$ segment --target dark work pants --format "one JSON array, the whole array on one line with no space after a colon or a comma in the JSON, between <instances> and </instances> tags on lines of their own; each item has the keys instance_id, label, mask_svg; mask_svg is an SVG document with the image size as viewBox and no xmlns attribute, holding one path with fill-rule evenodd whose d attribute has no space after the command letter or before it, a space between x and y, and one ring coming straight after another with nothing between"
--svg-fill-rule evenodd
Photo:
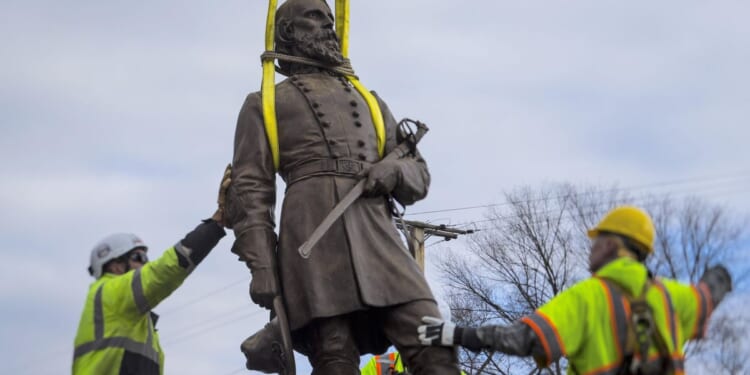
<instances>
[{"instance_id":1,"label":"dark work pants","mask_svg":"<svg viewBox=\"0 0 750 375\"><path fill-rule=\"evenodd\" d=\"M457 356L454 348L446 347L431 347L423 346L418 342L417 328L421 323L421 316L440 316L436 303L428 300L419 300L400 305L383 308L378 308L368 311L368 316L372 317L372 324L380 324L384 334L396 347L410 373L414 375L459 375L460 371L457 364ZM354 319L349 314L328 318L316 319L304 328L307 346L310 350L308 358L313 368L313 375L353 375L360 374L359 370L360 354L357 349Z\"/></svg>"}]
</instances>

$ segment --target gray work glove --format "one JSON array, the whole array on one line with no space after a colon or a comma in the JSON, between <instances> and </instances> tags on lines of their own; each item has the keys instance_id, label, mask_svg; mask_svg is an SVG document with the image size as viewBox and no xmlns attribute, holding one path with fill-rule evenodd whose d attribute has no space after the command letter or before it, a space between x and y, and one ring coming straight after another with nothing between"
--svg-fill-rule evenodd
<instances>
[{"instance_id":1,"label":"gray work glove","mask_svg":"<svg viewBox=\"0 0 750 375\"><path fill-rule=\"evenodd\" d=\"M398 160L383 160L371 166L366 172L367 176L363 195L372 197L386 195L390 194L398 185L401 179L401 172L399 162Z\"/></svg>"},{"instance_id":2,"label":"gray work glove","mask_svg":"<svg viewBox=\"0 0 750 375\"><path fill-rule=\"evenodd\" d=\"M429 316L425 316L421 318L424 324L419 326L417 330L420 342L424 345L429 346L452 346L459 345L476 352L480 350L485 346L478 337L475 328L457 326L452 322Z\"/></svg>"},{"instance_id":3,"label":"gray work glove","mask_svg":"<svg viewBox=\"0 0 750 375\"><path fill-rule=\"evenodd\" d=\"M224 212L225 208L226 198L227 191L231 183L231 178L232 168L231 164L228 164L224 172L220 185L217 201L218 206L216 212L212 215L211 219L217 223L222 226L227 226L224 220Z\"/></svg>"},{"instance_id":4,"label":"gray work glove","mask_svg":"<svg viewBox=\"0 0 750 375\"><path fill-rule=\"evenodd\" d=\"M419 326L417 330L420 342L424 345L429 346L452 346L456 344L455 339L455 334L456 326L451 322L446 322L438 318L428 316L424 316L421 321L425 324Z\"/></svg>"},{"instance_id":5,"label":"gray work glove","mask_svg":"<svg viewBox=\"0 0 750 375\"><path fill-rule=\"evenodd\" d=\"M252 277L250 284L250 295L253 302L267 309L271 310L273 307L273 301L275 297L279 295L279 289L277 277L274 267L264 267L262 268L251 269Z\"/></svg>"},{"instance_id":6,"label":"gray work glove","mask_svg":"<svg viewBox=\"0 0 750 375\"><path fill-rule=\"evenodd\" d=\"M717 265L707 269L701 277L700 281L706 284L711 294L713 305L717 306L732 289L732 279L728 270L722 265Z\"/></svg>"}]
</instances>

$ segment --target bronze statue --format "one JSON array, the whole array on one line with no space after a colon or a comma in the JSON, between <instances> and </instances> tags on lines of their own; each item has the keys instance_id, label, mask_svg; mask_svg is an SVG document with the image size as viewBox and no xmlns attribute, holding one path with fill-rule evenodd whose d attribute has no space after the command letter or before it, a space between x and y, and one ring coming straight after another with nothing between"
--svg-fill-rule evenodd
<instances>
[{"instance_id":1,"label":"bronze statue","mask_svg":"<svg viewBox=\"0 0 750 375\"><path fill-rule=\"evenodd\" d=\"M252 272L250 295L255 303L271 310L274 297L281 293L286 306L295 349L309 358L315 374L358 374L359 356L368 353L381 354L393 343L413 374L459 374L455 351L449 348L421 346L414 333L424 316L438 316L438 307L422 273L402 242L393 223L389 197L406 206L426 196L430 180L426 163L417 152L401 159L381 161L376 133L367 104L341 72L350 69L341 53L330 8L324 0L287 0L276 12L276 52L287 57L279 58L279 72L289 77L276 86L276 109L279 151L278 172L286 183L278 240L274 231L275 179L276 169L264 124L261 96L259 92L248 95L239 115L235 138L232 181L227 201L227 215L237 237L232 249ZM365 193L351 205L318 242L309 258L304 258L296 251L341 198L362 178L367 178ZM395 148L404 138L386 104L378 98L385 125L385 154ZM243 345L243 351L259 350L258 346L277 339L271 324ZM273 365L264 364L262 370L273 371Z\"/></svg>"}]
</instances>

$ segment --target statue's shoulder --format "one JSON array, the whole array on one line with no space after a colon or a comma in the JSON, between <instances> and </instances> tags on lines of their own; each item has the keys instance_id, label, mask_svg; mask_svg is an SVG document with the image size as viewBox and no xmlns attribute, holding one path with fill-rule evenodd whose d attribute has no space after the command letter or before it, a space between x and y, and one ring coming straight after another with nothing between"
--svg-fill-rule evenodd
<instances>
[{"instance_id":1,"label":"statue's shoulder","mask_svg":"<svg viewBox=\"0 0 750 375\"><path fill-rule=\"evenodd\" d=\"M247 95L242 106L243 110L245 111L257 108L259 109L261 106L261 95L260 91L256 91L248 94Z\"/></svg>"},{"instance_id":2,"label":"statue's shoulder","mask_svg":"<svg viewBox=\"0 0 750 375\"><path fill-rule=\"evenodd\" d=\"M281 90L288 90L294 87L288 78L274 84L277 93ZM262 91L257 91L251 92L246 96L246 101L257 101L261 99L262 95Z\"/></svg>"}]
</instances>

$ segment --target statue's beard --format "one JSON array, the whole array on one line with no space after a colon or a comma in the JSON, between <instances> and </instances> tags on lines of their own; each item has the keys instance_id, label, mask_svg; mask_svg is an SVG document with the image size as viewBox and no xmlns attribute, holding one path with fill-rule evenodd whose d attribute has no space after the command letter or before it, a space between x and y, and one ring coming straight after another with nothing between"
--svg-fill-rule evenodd
<instances>
[{"instance_id":1,"label":"statue's beard","mask_svg":"<svg viewBox=\"0 0 750 375\"><path fill-rule=\"evenodd\" d=\"M295 48L301 55L318 61L336 66L341 65L345 60L340 51L340 47L336 33L332 30L324 30L314 33L308 33L297 35Z\"/></svg>"}]
</instances>

